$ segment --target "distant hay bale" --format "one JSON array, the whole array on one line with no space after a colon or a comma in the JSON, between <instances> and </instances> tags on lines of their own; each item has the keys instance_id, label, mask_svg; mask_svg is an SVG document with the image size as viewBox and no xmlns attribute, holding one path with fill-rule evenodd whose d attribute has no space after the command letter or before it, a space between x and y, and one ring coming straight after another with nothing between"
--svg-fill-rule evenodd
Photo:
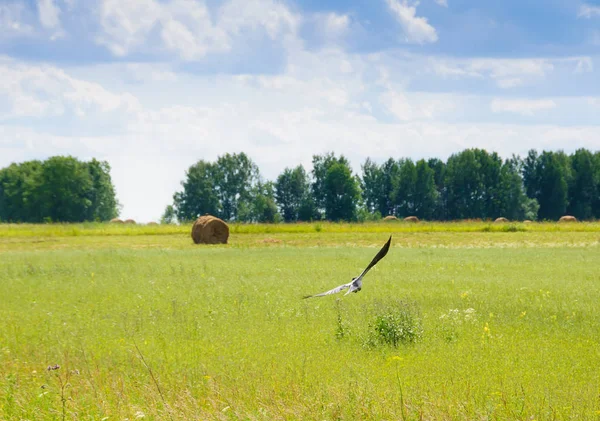
<instances>
[{"instance_id":1,"label":"distant hay bale","mask_svg":"<svg viewBox=\"0 0 600 421\"><path fill-rule=\"evenodd\" d=\"M153 221L146 224L149 226L153 226L160 225L156 222Z\"/></svg>"},{"instance_id":2,"label":"distant hay bale","mask_svg":"<svg viewBox=\"0 0 600 421\"><path fill-rule=\"evenodd\" d=\"M227 244L229 233L229 227L224 221L216 217L209 215L205 215L198 218L193 225L191 235L195 244Z\"/></svg>"},{"instance_id":3,"label":"distant hay bale","mask_svg":"<svg viewBox=\"0 0 600 421\"><path fill-rule=\"evenodd\" d=\"M117 223L121 224L124 223L123 220L122 220L118 218L114 218L110 220L110 223Z\"/></svg>"},{"instance_id":4,"label":"distant hay bale","mask_svg":"<svg viewBox=\"0 0 600 421\"><path fill-rule=\"evenodd\" d=\"M503 217L499 217L497 218L496 218L494 222L497 223L505 223L510 221L507 218Z\"/></svg>"},{"instance_id":5,"label":"distant hay bale","mask_svg":"<svg viewBox=\"0 0 600 421\"><path fill-rule=\"evenodd\" d=\"M531 223L534 221L529 220L525 220L522 222L527 223Z\"/></svg>"},{"instance_id":6,"label":"distant hay bale","mask_svg":"<svg viewBox=\"0 0 600 421\"><path fill-rule=\"evenodd\" d=\"M576 217L569 215L564 215L566 216L562 216L559 220L559 222L577 222L577 221Z\"/></svg>"},{"instance_id":7,"label":"distant hay bale","mask_svg":"<svg viewBox=\"0 0 600 421\"><path fill-rule=\"evenodd\" d=\"M127 219L123 222L126 224L136 224L135 220L131 219Z\"/></svg>"},{"instance_id":8,"label":"distant hay bale","mask_svg":"<svg viewBox=\"0 0 600 421\"><path fill-rule=\"evenodd\" d=\"M407 216L409 217L405 217L404 220L406 222L410 222L415 223L419 222L419 221L418 217L414 216Z\"/></svg>"},{"instance_id":9,"label":"distant hay bale","mask_svg":"<svg viewBox=\"0 0 600 421\"><path fill-rule=\"evenodd\" d=\"M392 215L389 215L385 217L384 216L383 221L388 222L394 221L398 221L398 219L397 217Z\"/></svg>"}]
</instances>

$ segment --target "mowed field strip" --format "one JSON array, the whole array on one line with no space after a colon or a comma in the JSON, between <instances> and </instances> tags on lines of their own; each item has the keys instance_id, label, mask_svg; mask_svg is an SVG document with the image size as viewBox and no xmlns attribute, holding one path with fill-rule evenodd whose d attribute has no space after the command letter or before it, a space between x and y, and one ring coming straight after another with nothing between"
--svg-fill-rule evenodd
<instances>
[{"instance_id":1,"label":"mowed field strip","mask_svg":"<svg viewBox=\"0 0 600 421\"><path fill-rule=\"evenodd\" d=\"M189 226L31 225L0 225L0 419L171 420L559 420L600 419L600 224L491 224L477 222L438 224L320 224L232 226L228 245L202 246L192 244ZM303 299L303 295L324 291L357 276L391 234L390 252L365 276L360 293ZM385 342L384 326L398 327L394 342Z\"/></svg>"}]
</instances>

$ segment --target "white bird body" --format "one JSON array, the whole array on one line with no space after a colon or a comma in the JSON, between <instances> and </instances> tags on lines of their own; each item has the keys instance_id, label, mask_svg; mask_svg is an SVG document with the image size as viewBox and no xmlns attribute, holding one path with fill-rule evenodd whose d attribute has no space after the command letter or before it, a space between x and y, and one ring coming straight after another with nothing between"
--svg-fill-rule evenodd
<instances>
[{"instance_id":1,"label":"white bird body","mask_svg":"<svg viewBox=\"0 0 600 421\"><path fill-rule=\"evenodd\" d=\"M308 295L302 298L307 298L323 296L334 294L342 291L348 288L348 291L343 295L347 295L350 293L356 293L362 290L362 279L373 266L386 255L389 249L391 242L392 235L390 237L386 243L378 253L373 259L364 271L357 277L352 278L352 281L346 284L341 285L331 290L318 294L312 295Z\"/></svg>"}]
</instances>

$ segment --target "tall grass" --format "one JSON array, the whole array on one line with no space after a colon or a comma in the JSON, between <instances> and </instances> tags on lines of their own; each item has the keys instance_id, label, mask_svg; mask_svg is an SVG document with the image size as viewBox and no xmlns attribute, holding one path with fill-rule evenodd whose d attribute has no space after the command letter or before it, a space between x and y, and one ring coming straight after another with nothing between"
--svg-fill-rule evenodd
<instances>
[{"instance_id":1,"label":"tall grass","mask_svg":"<svg viewBox=\"0 0 600 421\"><path fill-rule=\"evenodd\" d=\"M526 224L521 222L507 223L499 223L475 221L471 222L458 221L454 222L423 222L417 223L395 222L338 223L323 221L313 223L277 224L248 224L234 223L230 224L230 233L235 234L281 234L334 233L367 233L388 232L395 233L494 232L600 232L600 222L557 223L553 222L531 223ZM59 237L82 236L106 236L165 235L182 234L189 235L191 228L191 224L183 224L179 225L171 224L158 225L93 223L63 224L0 224L0 238L21 237Z\"/></svg>"},{"instance_id":2,"label":"tall grass","mask_svg":"<svg viewBox=\"0 0 600 421\"><path fill-rule=\"evenodd\" d=\"M169 247L140 248L152 235L55 238L53 249L40 249L25 237L10 239L0 257L0 345L0 419L173 419L258 420L507 419L540 420L597 419L599 413L597 364L599 342L600 246L569 244L571 238L592 238L596 233L474 232L415 233L430 239L428 245L401 242L414 233L398 234L387 256L366 276L361 293L301 300L304 294L319 292L348 281L365 267L382 241L378 223L375 232L328 232L324 223L322 233L231 234L234 245L240 238L270 238L282 241L213 247L194 246L182 233L163 236ZM493 239L552 238L557 245L549 248L542 242L526 246L518 240L509 248ZM437 248L448 240L461 247ZM480 238L493 243L480 248ZM80 250L80 244L94 245Z\"/></svg>"}]
</instances>

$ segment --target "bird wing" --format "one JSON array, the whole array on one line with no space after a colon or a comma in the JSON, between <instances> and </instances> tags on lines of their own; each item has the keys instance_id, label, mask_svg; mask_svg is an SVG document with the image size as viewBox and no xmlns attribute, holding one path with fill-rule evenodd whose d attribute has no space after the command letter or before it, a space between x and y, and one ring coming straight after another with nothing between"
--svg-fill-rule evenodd
<instances>
[{"instance_id":1,"label":"bird wing","mask_svg":"<svg viewBox=\"0 0 600 421\"><path fill-rule=\"evenodd\" d=\"M392 237L391 234L388 240L384 245L382 248L372 260L366 268L357 278L358 279L362 279L363 276L373 267L388 253L390 246Z\"/></svg>"},{"instance_id":2,"label":"bird wing","mask_svg":"<svg viewBox=\"0 0 600 421\"><path fill-rule=\"evenodd\" d=\"M339 292L350 287L352 285L352 281L351 283L344 284L325 292L319 294L311 295L304 296L303 298L307 298L316 297L334 294Z\"/></svg>"}]
</instances>

